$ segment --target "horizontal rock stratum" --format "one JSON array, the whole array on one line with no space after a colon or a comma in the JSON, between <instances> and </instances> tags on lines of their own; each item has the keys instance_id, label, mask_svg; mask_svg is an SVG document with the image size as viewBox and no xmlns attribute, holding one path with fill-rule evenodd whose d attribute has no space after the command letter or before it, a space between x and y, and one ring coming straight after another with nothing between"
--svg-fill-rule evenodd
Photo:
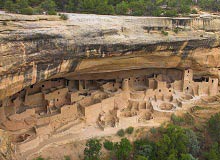
<instances>
[{"instance_id":1,"label":"horizontal rock stratum","mask_svg":"<svg viewBox=\"0 0 220 160\"><path fill-rule=\"evenodd\" d=\"M193 69L195 75L209 75L219 78L220 68L220 44L219 35L220 25L218 17L212 17L208 21L201 18L171 18L116 16L89 15L77 14L68 14L69 19L66 21L62 20L57 16L30 16L6 14L1 14L0 20L0 100L12 95L33 84L52 78L63 77L75 79L91 79L106 78L106 73L113 73L137 69L156 68L171 68L184 69L189 68ZM177 33L173 32L175 22L187 22L190 21L190 24ZM168 36L164 35L160 30L167 30ZM118 74L111 74L113 76Z\"/></svg>"}]
</instances>

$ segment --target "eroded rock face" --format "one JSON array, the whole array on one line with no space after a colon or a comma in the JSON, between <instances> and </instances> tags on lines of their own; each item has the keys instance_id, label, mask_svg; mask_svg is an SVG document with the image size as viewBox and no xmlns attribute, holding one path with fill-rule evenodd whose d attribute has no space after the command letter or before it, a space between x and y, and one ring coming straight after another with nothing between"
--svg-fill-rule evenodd
<instances>
[{"instance_id":1,"label":"eroded rock face","mask_svg":"<svg viewBox=\"0 0 220 160\"><path fill-rule=\"evenodd\" d=\"M47 79L61 77L71 77L88 79L88 77L97 74L105 77L103 73L135 69L152 68L175 68L180 69L187 68L191 68L195 71L195 75L212 75L219 78L220 57L219 46L219 33L210 33L203 31L192 30L190 31L183 31L177 34L169 30L169 36L164 36L158 31L150 32L146 31L146 26L152 25L171 26L169 19L163 18L153 19L142 17L126 17L87 15L69 14L69 20L65 21L60 20L59 17L8 15L0 15L0 49L0 100L12 95L31 85Z\"/></svg>"},{"instance_id":2,"label":"eroded rock face","mask_svg":"<svg viewBox=\"0 0 220 160\"><path fill-rule=\"evenodd\" d=\"M0 159L4 160L8 159L12 159L14 158L12 153L14 153L14 149L15 149L11 142L11 141L6 131L0 130L0 154L1 152L0 157Z\"/></svg>"}]
</instances>

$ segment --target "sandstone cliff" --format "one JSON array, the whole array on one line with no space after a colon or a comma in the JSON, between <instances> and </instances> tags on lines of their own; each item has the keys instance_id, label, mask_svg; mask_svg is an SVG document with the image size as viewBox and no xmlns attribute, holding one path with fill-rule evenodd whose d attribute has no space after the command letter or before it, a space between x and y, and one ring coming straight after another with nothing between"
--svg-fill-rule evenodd
<instances>
[{"instance_id":1,"label":"sandstone cliff","mask_svg":"<svg viewBox=\"0 0 220 160\"><path fill-rule=\"evenodd\" d=\"M97 74L97 77L105 78L106 74L101 74L106 72L110 73L118 71L149 68L178 68L176 69L191 68L194 70L196 75L210 75L220 78L220 41L218 32L206 32L203 30L196 30L182 31L177 34L172 31L166 36L158 32L152 32L148 33L145 26L171 26L169 18L134 17L85 15L75 14L69 14L69 20L66 21L60 20L58 16L32 16L12 15L8 14L0 16L0 100L1 100L18 92L30 85L54 77L73 77L80 79L86 79Z\"/></svg>"}]
</instances>

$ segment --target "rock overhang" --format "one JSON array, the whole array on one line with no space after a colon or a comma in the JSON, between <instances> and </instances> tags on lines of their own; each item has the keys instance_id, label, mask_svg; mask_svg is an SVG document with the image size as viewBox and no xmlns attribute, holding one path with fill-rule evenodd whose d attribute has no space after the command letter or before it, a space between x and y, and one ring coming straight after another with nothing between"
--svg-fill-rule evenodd
<instances>
[{"instance_id":1,"label":"rock overhang","mask_svg":"<svg viewBox=\"0 0 220 160\"><path fill-rule=\"evenodd\" d=\"M208 74L218 76L218 52L220 44L217 31L215 34L201 30L187 30L176 34L170 30L168 36L162 35L160 31L149 33L142 27L147 26L166 26L171 27L171 18L141 17L111 16L86 15L76 14L68 14L70 20L62 21L57 16L25 16L15 15L0 15L0 21L7 21L7 26L0 26L0 37L1 43L0 58L0 73L1 77L0 84L0 100L15 93L30 85L55 77L67 77L80 75L106 73L147 68L175 68L179 69L192 68L199 74Z\"/></svg>"}]
</instances>

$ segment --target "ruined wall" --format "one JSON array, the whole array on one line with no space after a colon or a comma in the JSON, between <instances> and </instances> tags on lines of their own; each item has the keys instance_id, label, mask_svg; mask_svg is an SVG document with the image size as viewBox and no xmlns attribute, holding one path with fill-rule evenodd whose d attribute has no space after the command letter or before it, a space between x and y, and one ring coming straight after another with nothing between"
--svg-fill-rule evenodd
<instances>
[{"instance_id":1,"label":"ruined wall","mask_svg":"<svg viewBox=\"0 0 220 160\"><path fill-rule=\"evenodd\" d=\"M30 95L26 95L25 98L25 105L33 107L39 106L43 106L45 104L44 101L44 97L43 93L35 93L37 94Z\"/></svg>"},{"instance_id":2,"label":"ruined wall","mask_svg":"<svg viewBox=\"0 0 220 160\"><path fill-rule=\"evenodd\" d=\"M220 27L220 18L218 17L206 17L208 18L197 19L193 21L193 25L195 29L203 29L207 31L219 31Z\"/></svg>"},{"instance_id":3,"label":"ruined wall","mask_svg":"<svg viewBox=\"0 0 220 160\"><path fill-rule=\"evenodd\" d=\"M19 121L23 121L27 118L33 116L35 116L35 109L28 109L24 112L19 114L15 114L9 117L10 120Z\"/></svg>"},{"instance_id":4,"label":"ruined wall","mask_svg":"<svg viewBox=\"0 0 220 160\"><path fill-rule=\"evenodd\" d=\"M102 105L101 103L102 108L102 112L103 111L107 113L109 110L113 110L115 106L115 97L112 97L102 100Z\"/></svg>"},{"instance_id":5,"label":"ruined wall","mask_svg":"<svg viewBox=\"0 0 220 160\"><path fill-rule=\"evenodd\" d=\"M102 110L102 106L101 103L97 103L99 104L95 104L87 107L82 107L83 113L86 118L86 122L89 123L96 123L98 119L99 115L100 114Z\"/></svg>"},{"instance_id":6,"label":"ruined wall","mask_svg":"<svg viewBox=\"0 0 220 160\"><path fill-rule=\"evenodd\" d=\"M61 115L63 115L63 116L68 118L72 118L76 117L78 113L77 110L77 105L75 104L73 105L66 105L61 108Z\"/></svg>"},{"instance_id":7,"label":"ruined wall","mask_svg":"<svg viewBox=\"0 0 220 160\"><path fill-rule=\"evenodd\" d=\"M50 92L52 93L45 94L45 100L49 101L47 102L51 101L54 101L54 103L56 107L60 107L66 103L67 102L67 98L68 88L61 88L63 89L58 89L54 91Z\"/></svg>"},{"instance_id":8,"label":"ruined wall","mask_svg":"<svg viewBox=\"0 0 220 160\"><path fill-rule=\"evenodd\" d=\"M208 92L210 96L213 96L219 93L218 90L218 86L219 80L216 78L209 78L209 91Z\"/></svg>"}]
</instances>

